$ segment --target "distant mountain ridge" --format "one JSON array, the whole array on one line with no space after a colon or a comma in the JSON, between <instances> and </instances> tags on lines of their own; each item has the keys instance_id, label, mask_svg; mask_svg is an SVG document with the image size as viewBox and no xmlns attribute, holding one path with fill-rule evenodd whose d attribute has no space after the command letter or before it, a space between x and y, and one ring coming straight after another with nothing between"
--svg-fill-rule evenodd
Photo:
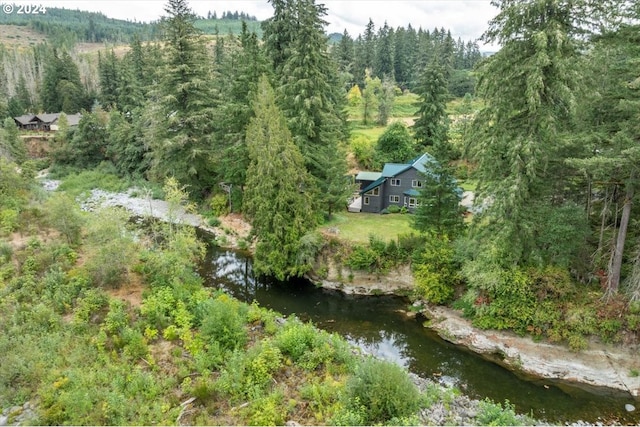
<instances>
[{"instance_id":1,"label":"distant mountain ridge","mask_svg":"<svg viewBox=\"0 0 640 427\"><path fill-rule=\"evenodd\" d=\"M4 13L0 15L0 25L10 25L25 26L52 39L55 44L72 44L77 42L100 43L129 43L135 35L142 40L154 40L160 37L161 30L158 25L159 21L148 23L110 18L102 13L51 7L46 9L46 13L30 14ZM196 20L195 26L205 34L216 34L216 28L219 34L226 35L230 33L236 35L241 33L241 19L234 19L235 15L227 14L224 19L213 18L209 19L200 18ZM247 20L248 31L255 31L260 37L261 33L260 22L253 20ZM0 7L4 6L10 3L1 3Z\"/></svg>"}]
</instances>

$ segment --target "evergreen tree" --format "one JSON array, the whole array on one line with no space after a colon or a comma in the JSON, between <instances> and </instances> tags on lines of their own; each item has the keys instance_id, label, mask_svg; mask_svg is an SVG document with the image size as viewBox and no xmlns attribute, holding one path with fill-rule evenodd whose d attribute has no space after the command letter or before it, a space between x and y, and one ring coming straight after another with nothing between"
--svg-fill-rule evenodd
<instances>
[{"instance_id":1,"label":"evergreen tree","mask_svg":"<svg viewBox=\"0 0 640 427\"><path fill-rule=\"evenodd\" d=\"M337 74L337 67L328 54L327 38L324 32L326 7L315 4L315 0L297 0L291 3L286 15L294 18L288 33L295 36L290 45L280 57L284 60L280 71L276 70L276 77L280 83L279 92L279 104L287 119L296 144L302 152L307 170L315 178L315 187L318 191L317 210L326 209L329 216L336 207L345 204L350 191L346 177L346 161L345 156L338 147L339 140L346 139L346 119L344 111L345 99ZM281 19L277 16L273 16L276 22Z\"/></svg>"},{"instance_id":2,"label":"evergreen tree","mask_svg":"<svg viewBox=\"0 0 640 427\"><path fill-rule=\"evenodd\" d=\"M581 140L585 147L582 158L569 159L568 164L581 170L587 177L587 214L600 217L597 221L600 225L600 239L596 252L594 269L606 270L606 286L609 293L617 293L622 279L623 261L628 254L627 245L629 227L632 222L632 207L638 200L638 191L640 187L640 127L637 118L640 107L640 74L636 66L640 58L640 26L624 26L598 38L586 61L590 74L586 85L599 88L584 97L580 116ZM596 191L612 197L604 197L602 208L594 212L592 194ZM614 229L610 245L604 241L605 227ZM609 207L614 203L622 205L621 213Z\"/></svg>"},{"instance_id":3,"label":"evergreen tree","mask_svg":"<svg viewBox=\"0 0 640 427\"><path fill-rule=\"evenodd\" d=\"M553 0L531 0L519 1L499 1L500 11L483 37L484 42L502 44L501 50L484 62L479 71L478 91L486 104L475 119L474 151L478 166L477 175L480 179L476 203L484 207L482 215L478 215L476 241L488 244L498 265L509 267L538 262L540 247L536 246L536 236L546 225L533 213L532 206L546 206L552 200L550 194L559 179L549 174L551 159L562 158L559 152L563 133L571 123L575 92L579 86L579 74L577 68L579 53L575 37L577 29L573 24L585 16L575 16L574 2Z\"/></svg>"},{"instance_id":4,"label":"evergreen tree","mask_svg":"<svg viewBox=\"0 0 640 427\"><path fill-rule=\"evenodd\" d=\"M225 59L221 65L216 81L217 91L221 102L218 112L218 120L219 126L217 136L216 154L214 158L215 166L219 179L225 182L234 184L235 188L243 188L245 181L245 175L249 163L249 159L245 140L247 127L253 113L250 102L254 99L257 89L257 84L261 76L268 73L269 69L268 61L260 45L256 34L248 31L247 25L243 21L241 33L236 40L232 40L229 44L235 43L239 44L239 49L225 55Z\"/></svg>"},{"instance_id":5,"label":"evergreen tree","mask_svg":"<svg viewBox=\"0 0 640 427\"><path fill-rule=\"evenodd\" d=\"M289 131L284 116L276 105L273 92L266 77L261 77L256 98L254 102L254 115L247 130L248 149L251 162L247 171L247 183L244 198L245 210L251 221L257 240L254 262L255 271L259 274L273 275L280 280L304 274L311 266L301 265L298 259L303 236L315 227L313 212L309 208L313 203L311 178L305 171L304 160Z\"/></svg>"},{"instance_id":6,"label":"evergreen tree","mask_svg":"<svg viewBox=\"0 0 640 427\"><path fill-rule=\"evenodd\" d=\"M445 166L434 160L430 163L427 171L422 174L423 186L419 191L418 204L413 217L413 227L422 232L431 232L438 236L457 237L463 229L463 214L464 208L460 206L461 192L456 181Z\"/></svg>"},{"instance_id":7,"label":"evergreen tree","mask_svg":"<svg viewBox=\"0 0 640 427\"><path fill-rule=\"evenodd\" d=\"M444 162L448 161L450 156L447 152L448 140L447 134L448 128L448 117L446 112L447 90L447 83L441 66L434 60L426 67L421 76L415 92L419 95L418 108L418 117L415 121L412 127L414 134L419 146L423 149L429 148L438 159Z\"/></svg>"},{"instance_id":8,"label":"evergreen tree","mask_svg":"<svg viewBox=\"0 0 640 427\"><path fill-rule=\"evenodd\" d=\"M119 89L120 85L119 66L118 61L112 48L112 50L103 56L100 51L98 54L98 68L100 87L100 102L103 107L108 110L115 108L118 102Z\"/></svg>"},{"instance_id":9,"label":"evergreen tree","mask_svg":"<svg viewBox=\"0 0 640 427\"><path fill-rule=\"evenodd\" d=\"M288 54L288 52L295 37L294 33L296 24L294 7L296 0L268 0L274 9L274 16L262 22L263 35L263 39L267 56L271 59L273 67L276 73L280 73Z\"/></svg>"},{"instance_id":10,"label":"evergreen tree","mask_svg":"<svg viewBox=\"0 0 640 427\"><path fill-rule=\"evenodd\" d=\"M154 136L147 140L152 152L151 177L162 182L166 176L173 176L196 197L201 197L213 186L211 164L211 145L210 136L213 130L213 116L211 85L211 76L206 48L200 33L194 26L195 16L185 0L169 0L165 10L169 16L163 20L165 64L161 72L157 91L154 95L158 98L157 106L150 107L155 113L154 130L148 134Z\"/></svg>"},{"instance_id":11,"label":"evergreen tree","mask_svg":"<svg viewBox=\"0 0 640 427\"><path fill-rule=\"evenodd\" d=\"M394 31L385 22L384 26L379 29L377 36L375 63L375 75L392 80L394 79L394 54L393 47Z\"/></svg>"},{"instance_id":12,"label":"evergreen tree","mask_svg":"<svg viewBox=\"0 0 640 427\"><path fill-rule=\"evenodd\" d=\"M45 67L44 72L41 96L42 109L46 112L57 112L76 113L84 108L88 108L87 102L77 65L73 61L69 54L66 51L59 55L57 50L54 48Z\"/></svg>"},{"instance_id":13,"label":"evergreen tree","mask_svg":"<svg viewBox=\"0 0 640 427\"><path fill-rule=\"evenodd\" d=\"M2 129L0 129L0 155L5 157L19 165L20 165L27 160L27 148L24 140L20 138L18 130L14 120L8 117L4 120Z\"/></svg>"}]
</instances>

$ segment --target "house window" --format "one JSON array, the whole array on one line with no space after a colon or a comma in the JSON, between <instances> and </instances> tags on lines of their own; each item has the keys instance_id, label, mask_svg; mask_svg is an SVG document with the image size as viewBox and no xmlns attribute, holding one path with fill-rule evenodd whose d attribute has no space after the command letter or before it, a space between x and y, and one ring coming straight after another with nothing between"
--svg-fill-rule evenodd
<instances>
[{"instance_id":1,"label":"house window","mask_svg":"<svg viewBox=\"0 0 640 427\"><path fill-rule=\"evenodd\" d=\"M401 184L401 180L399 179L391 179L390 181L390 185L393 186L400 186Z\"/></svg>"},{"instance_id":2,"label":"house window","mask_svg":"<svg viewBox=\"0 0 640 427\"><path fill-rule=\"evenodd\" d=\"M377 187L365 193L365 195L374 196L378 196L379 194L379 187Z\"/></svg>"},{"instance_id":3,"label":"house window","mask_svg":"<svg viewBox=\"0 0 640 427\"><path fill-rule=\"evenodd\" d=\"M419 180L412 180L412 187L415 188L422 188L423 184L423 182Z\"/></svg>"},{"instance_id":4,"label":"house window","mask_svg":"<svg viewBox=\"0 0 640 427\"><path fill-rule=\"evenodd\" d=\"M411 207L417 207L418 205L417 199L412 197L411 196L408 200L408 206Z\"/></svg>"},{"instance_id":5,"label":"house window","mask_svg":"<svg viewBox=\"0 0 640 427\"><path fill-rule=\"evenodd\" d=\"M363 199L363 204L365 205L369 205L369 198L370 197L366 196Z\"/></svg>"},{"instance_id":6,"label":"house window","mask_svg":"<svg viewBox=\"0 0 640 427\"><path fill-rule=\"evenodd\" d=\"M389 202L394 203L399 203L400 199L398 195L390 195L389 198Z\"/></svg>"}]
</instances>

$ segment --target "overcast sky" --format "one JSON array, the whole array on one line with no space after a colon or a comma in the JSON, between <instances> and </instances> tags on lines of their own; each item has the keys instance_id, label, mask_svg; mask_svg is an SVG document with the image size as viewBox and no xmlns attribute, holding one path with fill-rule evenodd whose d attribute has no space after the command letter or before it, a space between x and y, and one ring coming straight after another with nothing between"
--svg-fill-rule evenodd
<instances>
[{"instance_id":1,"label":"overcast sky","mask_svg":"<svg viewBox=\"0 0 640 427\"><path fill-rule=\"evenodd\" d=\"M342 32L346 29L354 38L363 31L370 17L373 21L377 29L387 22L390 27L407 27L409 23L415 28L431 29L443 27L450 30L455 38L460 37L464 40L476 40L486 30L488 21L497 14L497 9L490 5L490 0L410 0L406 1L382 0L316 0L328 7L328 15L326 19L329 23L326 29L327 33ZM154 21L164 15L166 0L42 0L35 3L49 7L58 7L103 12L107 17L141 21ZM205 16L210 11L216 11L219 17L223 11L243 11L262 20L269 18L274 12L267 0L235 0L231 1L211 0L190 0L189 4L196 13ZM33 1L12 0L16 4L34 4ZM483 44L479 42L482 49Z\"/></svg>"}]
</instances>

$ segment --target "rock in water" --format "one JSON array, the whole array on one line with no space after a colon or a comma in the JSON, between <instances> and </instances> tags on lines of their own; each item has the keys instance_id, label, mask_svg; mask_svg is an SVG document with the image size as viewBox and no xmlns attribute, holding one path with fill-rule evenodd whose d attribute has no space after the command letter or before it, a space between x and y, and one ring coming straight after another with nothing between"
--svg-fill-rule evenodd
<instances>
[{"instance_id":1,"label":"rock in water","mask_svg":"<svg viewBox=\"0 0 640 427\"><path fill-rule=\"evenodd\" d=\"M636 409L634 405L630 404L625 404L625 410L628 412L632 412L636 410L634 409Z\"/></svg>"}]
</instances>

